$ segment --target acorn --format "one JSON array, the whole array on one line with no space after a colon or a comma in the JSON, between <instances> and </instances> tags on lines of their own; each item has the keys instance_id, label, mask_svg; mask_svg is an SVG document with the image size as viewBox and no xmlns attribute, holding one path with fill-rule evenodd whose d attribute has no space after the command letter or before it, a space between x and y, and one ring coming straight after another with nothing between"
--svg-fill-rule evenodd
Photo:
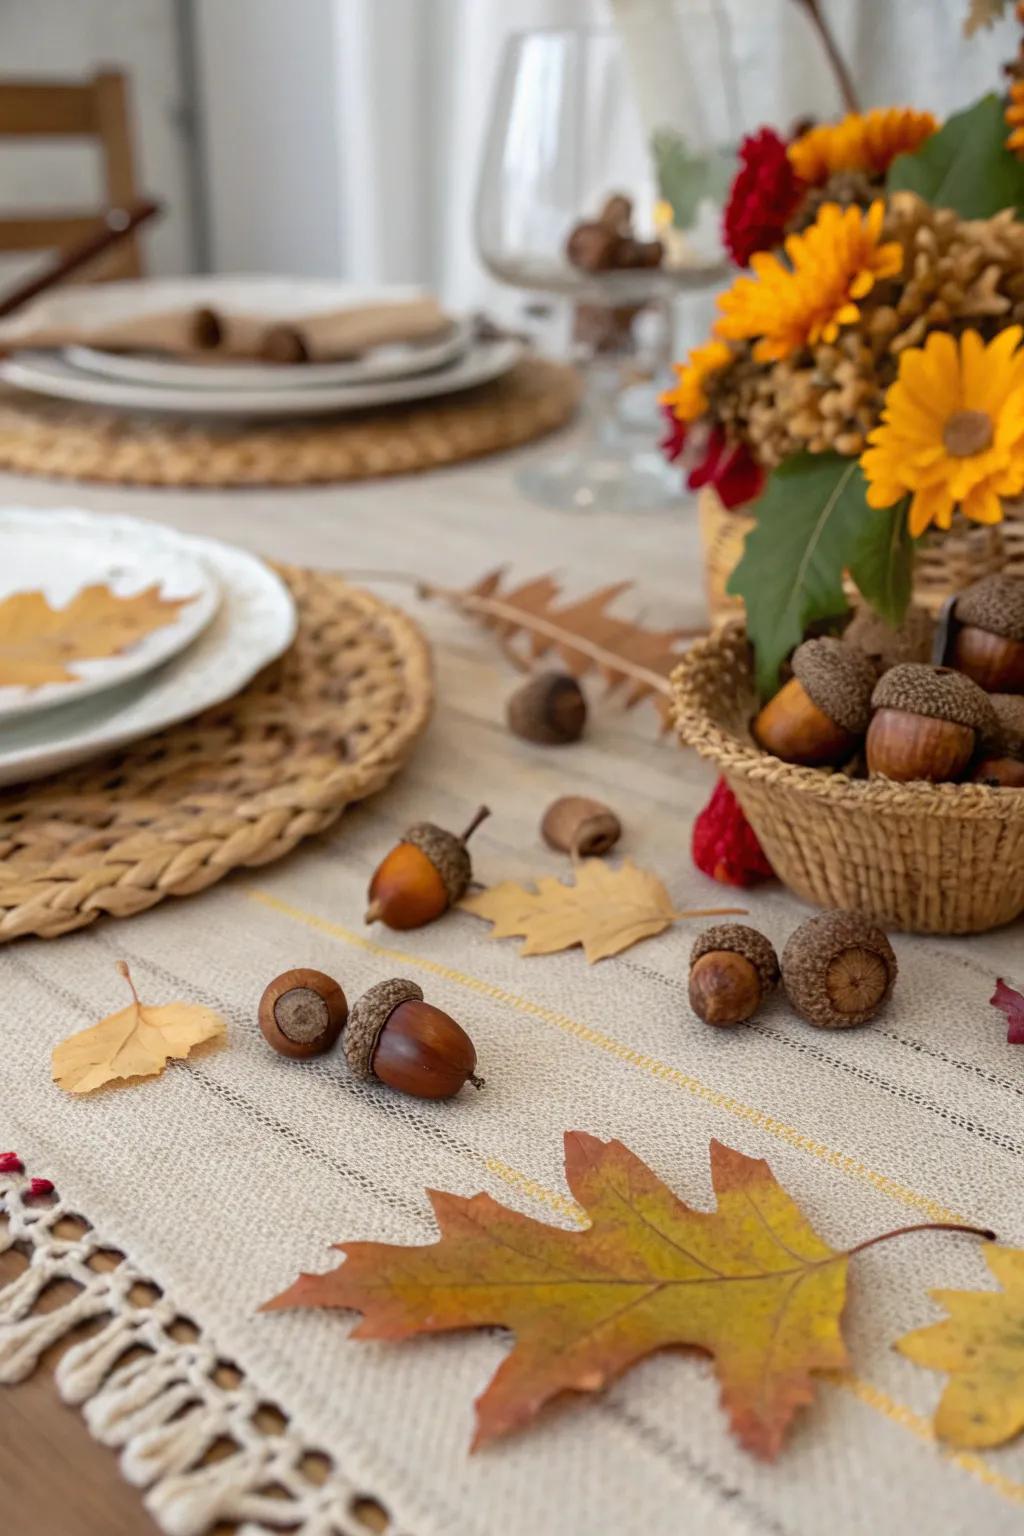
<instances>
[{"instance_id":1,"label":"acorn","mask_svg":"<svg viewBox=\"0 0 1024 1536\"><path fill-rule=\"evenodd\" d=\"M968 676L990 693L1024 694L1024 579L994 573L964 590L956 600L947 663Z\"/></svg>"},{"instance_id":2,"label":"acorn","mask_svg":"<svg viewBox=\"0 0 1024 1536\"><path fill-rule=\"evenodd\" d=\"M780 969L776 952L768 939L757 930L745 925L727 923L713 926L698 936L691 951L689 977L689 1002L694 1011L704 1022L717 1027L731 1026L749 1020L764 999L778 984Z\"/></svg>"},{"instance_id":3,"label":"acorn","mask_svg":"<svg viewBox=\"0 0 1024 1536\"><path fill-rule=\"evenodd\" d=\"M989 698L996 716L997 735L983 746L984 756L977 762L972 776L974 781L995 787L1024 788L1024 695L990 694Z\"/></svg>"},{"instance_id":4,"label":"acorn","mask_svg":"<svg viewBox=\"0 0 1024 1536\"><path fill-rule=\"evenodd\" d=\"M895 665L907 662L929 662L932 658L932 648L936 625L930 613L916 605L909 606L901 623L897 626L891 625L867 605L860 605L842 634L843 643L854 646L871 660L879 675Z\"/></svg>"},{"instance_id":5,"label":"acorn","mask_svg":"<svg viewBox=\"0 0 1024 1536\"><path fill-rule=\"evenodd\" d=\"M617 251L622 239L615 229L597 221L585 221L578 224L571 230L566 245L566 257L571 264L581 270L589 272L603 272L615 268Z\"/></svg>"},{"instance_id":6,"label":"acorn","mask_svg":"<svg viewBox=\"0 0 1024 1536\"><path fill-rule=\"evenodd\" d=\"M582 796L565 796L554 801L546 811L541 824L541 832L546 843L555 850L568 853L574 858L598 857L608 852L621 836L621 824L617 816L604 803Z\"/></svg>"},{"instance_id":7,"label":"acorn","mask_svg":"<svg viewBox=\"0 0 1024 1536\"><path fill-rule=\"evenodd\" d=\"M374 1078L403 1093L422 1098L437 1099L455 1096L467 1080L480 1089L484 1081L475 1075L476 1055L472 1040L452 1017L424 1001L421 987L409 980L394 978L376 984L354 1004L343 1038L344 1053L353 1075L362 1080Z\"/></svg>"},{"instance_id":8,"label":"acorn","mask_svg":"<svg viewBox=\"0 0 1024 1536\"><path fill-rule=\"evenodd\" d=\"M805 641L792 653L792 676L762 709L751 727L755 739L760 746L783 761L811 766L839 765L852 755L867 728L870 717L870 701L877 674L870 660L854 647L830 636Z\"/></svg>"},{"instance_id":9,"label":"acorn","mask_svg":"<svg viewBox=\"0 0 1024 1536\"><path fill-rule=\"evenodd\" d=\"M432 823L419 823L411 826L374 872L368 890L369 903L365 916L367 924L380 920L394 930L407 930L428 924L441 916L463 896L472 876L471 860L466 844L473 832L491 814L487 806L481 806L464 832L457 836Z\"/></svg>"},{"instance_id":10,"label":"acorn","mask_svg":"<svg viewBox=\"0 0 1024 1536\"><path fill-rule=\"evenodd\" d=\"M865 742L869 775L882 775L901 782L920 780L935 782L955 781L964 776L978 743L990 739L996 731L996 718L988 695L971 679L949 668L907 662L890 669L879 681L872 696L873 714Z\"/></svg>"},{"instance_id":11,"label":"acorn","mask_svg":"<svg viewBox=\"0 0 1024 1536\"><path fill-rule=\"evenodd\" d=\"M343 990L334 979L315 969L299 968L286 971L269 983L261 996L258 1014L259 1026L266 1041L279 1054L296 1059L306 1059L324 1053L334 1046L348 1017L348 1004Z\"/></svg>"},{"instance_id":12,"label":"acorn","mask_svg":"<svg viewBox=\"0 0 1024 1536\"><path fill-rule=\"evenodd\" d=\"M835 910L808 919L791 935L783 951L781 962L782 981L791 1004L802 1017L817 1028L842 1029L863 1024L875 1016L888 998L897 977L897 960L885 933L860 913Z\"/></svg>"},{"instance_id":13,"label":"acorn","mask_svg":"<svg viewBox=\"0 0 1024 1536\"><path fill-rule=\"evenodd\" d=\"M628 235L632 226L633 203L628 195L621 193L613 193L608 195L597 219L598 224L621 236Z\"/></svg>"},{"instance_id":14,"label":"acorn","mask_svg":"<svg viewBox=\"0 0 1024 1536\"><path fill-rule=\"evenodd\" d=\"M577 680L568 673L544 672L535 676L513 693L507 704L506 716L509 729L519 737L541 745L560 745L575 742L582 735L587 715L586 699Z\"/></svg>"}]
</instances>

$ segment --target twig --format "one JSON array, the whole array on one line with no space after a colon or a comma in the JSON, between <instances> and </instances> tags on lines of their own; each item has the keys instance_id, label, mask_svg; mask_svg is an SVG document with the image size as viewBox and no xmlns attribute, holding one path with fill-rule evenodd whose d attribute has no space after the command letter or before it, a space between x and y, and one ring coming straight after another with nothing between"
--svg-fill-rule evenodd
<instances>
[{"instance_id":1,"label":"twig","mask_svg":"<svg viewBox=\"0 0 1024 1536\"><path fill-rule=\"evenodd\" d=\"M820 0L796 0L802 6L818 34L836 80L845 107L848 112L860 112L860 104L851 74L835 40L821 7Z\"/></svg>"}]
</instances>

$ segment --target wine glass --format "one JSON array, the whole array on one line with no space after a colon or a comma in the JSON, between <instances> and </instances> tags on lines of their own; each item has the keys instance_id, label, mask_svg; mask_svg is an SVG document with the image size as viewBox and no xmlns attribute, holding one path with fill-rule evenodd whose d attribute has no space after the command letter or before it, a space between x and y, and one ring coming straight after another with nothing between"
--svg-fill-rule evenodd
<instances>
[{"instance_id":1,"label":"wine glass","mask_svg":"<svg viewBox=\"0 0 1024 1536\"><path fill-rule=\"evenodd\" d=\"M679 290L707 288L721 280L728 267L720 236L720 209L731 179L738 136L738 107L728 19L717 0L689 0L685 30L638 10L613 27L530 30L510 36L502 62L479 174L475 213L476 244L486 267L498 278L528 292L557 296L571 305L575 348L590 358L590 437L578 450L533 467L522 476L529 494L554 507L593 510L636 510L666 505L679 493L673 477L666 476L651 439L643 450L632 448L614 413L626 363L645 363L649 375L663 370L672 350L672 301Z\"/></svg>"}]
</instances>

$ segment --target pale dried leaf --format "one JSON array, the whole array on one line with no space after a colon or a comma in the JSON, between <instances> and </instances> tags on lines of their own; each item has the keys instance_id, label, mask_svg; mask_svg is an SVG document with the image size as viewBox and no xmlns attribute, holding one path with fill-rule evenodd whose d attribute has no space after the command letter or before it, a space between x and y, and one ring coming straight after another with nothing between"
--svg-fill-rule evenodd
<instances>
[{"instance_id":1,"label":"pale dried leaf","mask_svg":"<svg viewBox=\"0 0 1024 1536\"><path fill-rule=\"evenodd\" d=\"M192 599L165 599L158 584L129 596L119 596L103 583L82 588L64 608L53 608L42 591L15 592L0 602L0 686L38 686L46 683L74 680L75 673L68 668L76 661L110 657L130 647L151 632L174 621L183 604Z\"/></svg>"},{"instance_id":2,"label":"pale dried leaf","mask_svg":"<svg viewBox=\"0 0 1024 1536\"><path fill-rule=\"evenodd\" d=\"M572 885L551 877L540 878L534 891L510 880L461 900L462 909L493 924L493 938L522 937L525 941L519 950L522 955L551 954L581 944L589 963L615 955L643 939L657 935L684 916L719 915L743 909L715 909L714 913L677 912L660 877L627 860L617 868L600 859L589 859L576 864Z\"/></svg>"},{"instance_id":3,"label":"pale dried leaf","mask_svg":"<svg viewBox=\"0 0 1024 1536\"><path fill-rule=\"evenodd\" d=\"M970 0L968 11L963 30L965 37L971 37L975 32L993 25L1005 14L1006 0Z\"/></svg>"},{"instance_id":4,"label":"pale dried leaf","mask_svg":"<svg viewBox=\"0 0 1024 1536\"><path fill-rule=\"evenodd\" d=\"M154 1006L141 1004L126 966L120 962L118 968L131 987L133 1001L126 1007L58 1044L52 1052L52 1075L55 1082L70 1093L87 1093L116 1080L160 1074L169 1059L187 1057L193 1048L205 1042L224 1037L227 1025L220 1015L205 1007L179 1002Z\"/></svg>"}]
</instances>

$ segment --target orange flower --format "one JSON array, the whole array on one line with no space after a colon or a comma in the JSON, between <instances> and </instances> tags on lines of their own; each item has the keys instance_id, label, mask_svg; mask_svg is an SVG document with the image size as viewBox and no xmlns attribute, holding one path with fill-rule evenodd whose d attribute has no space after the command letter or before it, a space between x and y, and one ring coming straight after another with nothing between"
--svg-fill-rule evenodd
<instances>
[{"instance_id":1,"label":"orange flower","mask_svg":"<svg viewBox=\"0 0 1024 1536\"><path fill-rule=\"evenodd\" d=\"M782 359L808 345L835 341L841 326L856 322L860 316L859 301L869 293L877 281L900 272L904 257L899 243L880 243L885 205L877 200L866 212L855 206L843 209L831 202L823 205L814 224L801 234L790 236L784 244L789 266L774 254L758 253L751 258L753 277L740 277L718 300L720 316L714 328L716 336L730 340L759 338L754 349L755 360L769 362Z\"/></svg>"},{"instance_id":2,"label":"orange flower","mask_svg":"<svg viewBox=\"0 0 1024 1536\"><path fill-rule=\"evenodd\" d=\"M689 423L703 415L708 409L709 403L705 388L706 378L731 363L734 351L724 342L713 339L690 351L686 363L676 365L677 386L660 396L660 403L670 409L678 421Z\"/></svg>"},{"instance_id":3,"label":"orange flower","mask_svg":"<svg viewBox=\"0 0 1024 1536\"><path fill-rule=\"evenodd\" d=\"M822 185L835 171L858 170L876 177L883 176L896 155L915 150L936 131L938 124L932 113L896 108L881 108L862 114L850 114L836 124L827 124L813 128L792 143L788 151L791 164L799 177L812 185Z\"/></svg>"},{"instance_id":4,"label":"orange flower","mask_svg":"<svg viewBox=\"0 0 1024 1536\"><path fill-rule=\"evenodd\" d=\"M1013 79L1009 89L1009 101L1005 114L1005 120L1010 131L1006 141L1006 148L1020 157L1024 157L1024 79Z\"/></svg>"}]
</instances>

